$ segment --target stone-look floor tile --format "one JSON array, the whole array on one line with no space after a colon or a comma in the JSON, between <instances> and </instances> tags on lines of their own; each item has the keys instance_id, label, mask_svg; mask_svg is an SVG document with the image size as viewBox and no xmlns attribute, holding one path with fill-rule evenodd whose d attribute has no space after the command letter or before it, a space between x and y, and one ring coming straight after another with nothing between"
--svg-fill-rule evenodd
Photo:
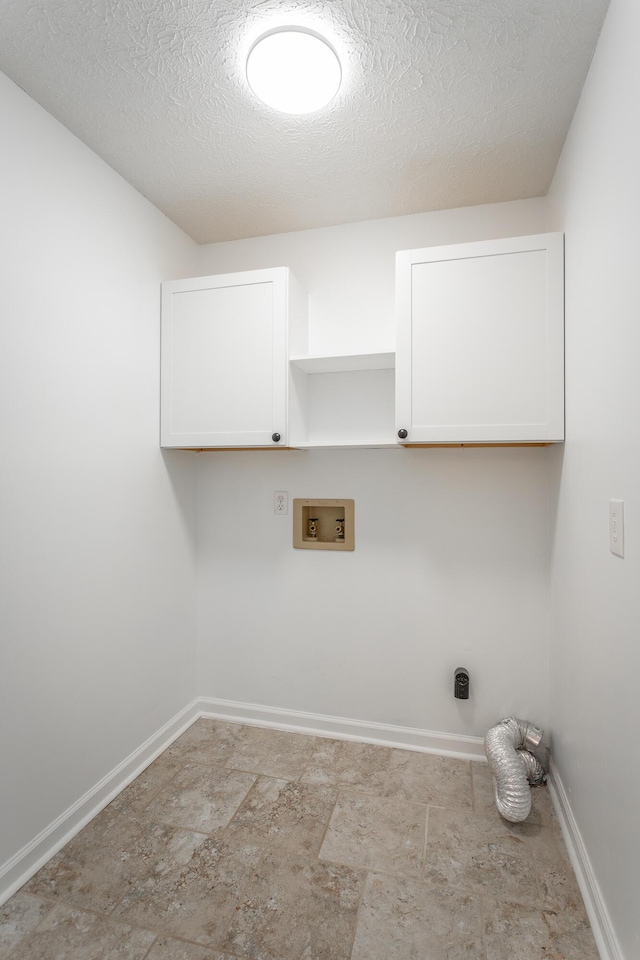
<instances>
[{"instance_id":1,"label":"stone-look floor tile","mask_svg":"<svg viewBox=\"0 0 640 960\"><path fill-rule=\"evenodd\" d=\"M15 946L29 933L38 926L47 913L51 910L53 905L45 902L33 896L22 893L18 893L0 907L0 960L4 960Z\"/></svg>"},{"instance_id":2,"label":"stone-look floor tile","mask_svg":"<svg viewBox=\"0 0 640 960\"><path fill-rule=\"evenodd\" d=\"M106 830L101 823L90 823L41 869L24 888L26 892L51 898L106 914L111 912L131 883L152 873L158 863L163 861L174 830L170 827L150 822L123 817L112 822Z\"/></svg>"},{"instance_id":3,"label":"stone-look floor tile","mask_svg":"<svg viewBox=\"0 0 640 960\"><path fill-rule=\"evenodd\" d=\"M182 758L184 763L196 759L218 764L223 764L228 760L236 746L244 737L247 728L239 724L218 720L199 719L168 748L173 754Z\"/></svg>"},{"instance_id":4,"label":"stone-look floor tile","mask_svg":"<svg viewBox=\"0 0 640 960\"><path fill-rule=\"evenodd\" d=\"M528 846L524 837L513 832L505 822L431 807L429 813L426 853L425 877L428 881L502 898L539 903L539 892L532 869Z\"/></svg>"},{"instance_id":5,"label":"stone-look floor tile","mask_svg":"<svg viewBox=\"0 0 640 960\"><path fill-rule=\"evenodd\" d=\"M542 911L539 907L510 902L487 900L485 904L485 941L488 960L540 960L545 957L553 957L549 930Z\"/></svg>"},{"instance_id":6,"label":"stone-look floor tile","mask_svg":"<svg viewBox=\"0 0 640 960\"><path fill-rule=\"evenodd\" d=\"M230 754L234 744L241 735L243 728L237 724L231 724L220 721L199 719L178 738L126 788L115 799L103 813L117 814L130 812L137 813L143 810L174 775L186 767L202 768L213 763L223 764Z\"/></svg>"},{"instance_id":7,"label":"stone-look floor tile","mask_svg":"<svg viewBox=\"0 0 640 960\"><path fill-rule=\"evenodd\" d=\"M327 864L308 858L287 858L273 852L267 854L247 888L222 945L222 950L259 960L348 960L352 946L358 907L364 882L364 873L341 865Z\"/></svg>"},{"instance_id":8,"label":"stone-look floor tile","mask_svg":"<svg viewBox=\"0 0 640 960\"><path fill-rule=\"evenodd\" d=\"M175 831L164 861L153 875L132 885L112 915L129 923L205 945L216 945L228 927L241 894L261 855L259 847L231 845L221 839L186 831Z\"/></svg>"},{"instance_id":9,"label":"stone-look floor tile","mask_svg":"<svg viewBox=\"0 0 640 960\"><path fill-rule=\"evenodd\" d=\"M161 936L154 944L146 960L235 960L233 958L206 947L199 946L167 937Z\"/></svg>"},{"instance_id":10,"label":"stone-look floor tile","mask_svg":"<svg viewBox=\"0 0 640 960\"><path fill-rule=\"evenodd\" d=\"M426 817L426 806L405 801L347 793L339 796L319 855L321 859L376 871L420 878L423 872Z\"/></svg>"},{"instance_id":11,"label":"stone-look floor tile","mask_svg":"<svg viewBox=\"0 0 640 960\"><path fill-rule=\"evenodd\" d=\"M584 904L571 863L567 860L566 862L546 860L537 860L532 864L539 882L543 905L550 910L570 910L580 914L584 909Z\"/></svg>"},{"instance_id":12,"label":"stone-look floor tile","mask_svg":"<svg viewBox=\"0 0 640 960\"><path fill-rule=\"evenodd\" d=\"M177 773L180 768L181 764L179 759L169 757L166 750L161 756L148 767L119 794L102 812L99 816L106 822L116 817L131 815L136 817L157 794L162 787Z\"/></svg>"},{"instance_id":13,"label":"stone-look floor tile","mask_svg":"<svg viewBox=\"0 0 640 960\"><path fill-rule=\"evenodd\" d=\"M180 770L187 768L199 768L213 764L223 766L231 755L237 742L243 739L245 729L242 725L215 720L200 719L193 724L162 753L147 769L142 776L154 778L162 784L170 779ZM152 797L148 796L147 803Z\"/></svg>"},{"instance_id":14,"label":"stone-look floor tile","mask_svg":"<svg viewBox=\"0 0 640 960\"><path fill-rule=\"evenodd\" d=\"M577 910L566 907L558 909L545 909L544 914L545 920L549 929L552 943L557 954L564 959L569 960L600 960L600 956L584 906L582 902Z\"/></svg>"},{"instance_id":15,"label":"stone-look floor tile","mask_svg":"<svg viewBox=\"0 0 640 960\"><path fill-rule=\"evenodd\" d=\"M411 880L374 875L369 878L361 906L351 960L484 960L481 903L476 896Z\"/></svg>"},{"instance_id":16,"label":"stone-look floor tile","mask_svg":"<svg viewBox=\"0 0 640 960\"><path fill-rule=\"evenodd\" d=\"M389 783L389 769L392 751L390 748L350 741L327 740L318 740L308 767L302 778L302 782L309 784L331 786L338 788L353 788L361 792L379 796L383 795L386 787Z\"/></svg>"},{"instance_id":17,"label":"stone-look floor tile","mask_svg":"<svg viewBox=\"0 0 640 960\"><path fill-rule=\"evenodd\" d=\"M557 861L568 866L570 863L567 850L558 824L554 823L545 824L527 819L525 822L515 824L502 821L513 836L519 836L525 839L531 855L535 860L544 860Z\"/></svg>"},{"instance_id":18,"label":"stone-look floor tile","mask_svg":"<svg viewBox=\"0 0 640 960\"><path fill-rule=\"evenodd\" d=\"M599 955L585 914L566 913L556 914L531 906L515 903L487 900L485 904L485 941L488 960L540 960L544 958L560 958L564 960L598 960Z\"/></svg>"},{"instance_id":19,"label":"stone-look floor tile","mask_svg":"<svg viewBox=\"0 0 640 960\"><path fill-rule=\"evenodd\" d=\"M210 764L203 764L184 769L176 774L151 802L146 809L145 817L189 830L215 835L227 825L255 782L255 775L232 770Z\"/></svg>"},{"instance_id":20,"label":"stone-look floor tile","mask_svg":"<svg viewBox=\"0 0 640 960\"><path fill-rule=\"evenodd\" d=\"M443 806L449 806L472 811L473 797L471 771L471 762L453 758L437 756L430 754L394 749L391 753L388 781L384 789L384 796L401 796L407 800Z\"/></svg>"},{"instance_id":21,"label":"stone-look floor tile","mask_svg":"<svg viewBox=\"0 0 640 960\"><path fill-rule=\"evenodd\" d=\"M225 765L230 768L277 778L296 780L301 777L310 759L317 741L315 737L257 727L244 727Z\"/></svg>"},{"instance_id":22,"label":"stone-look floor tile","mask_svg":"<svg viewBox=\"0 0 640 960\"><path fill-rule=\"evenodd\" d=\"M129 926L94 914L57 904L33 932L23 939L11 955L11 960L144 960L156 934L149 931L133 929Z\"/></svg>"},{"instance_id":23,"label":"stone-look floor tile","mask_svg":"<svg viewBox=\"0 0 640 960\"><path fill-rule=\"evenodd\" d=\"M222 720L201 718L194 723L171 746L186 751L196 749L207 753L210 759L221 762L227 759L236 743L246 729L243 725Z\"/></svg>"},{"instance_id":24,"label":"stone-look floor tile","mask_svg":"<svg viewBox=\"0 0 640 960\"><path fill-rule=\"evenodd\" d=\"M300 783L275 779L259 778L225 832L225 839L246 843L256 843L262 846L276 847L282 852L317 855L325 833L337 796L334 790L324 787L316 787Z\"/></svg>"}]
</instances>

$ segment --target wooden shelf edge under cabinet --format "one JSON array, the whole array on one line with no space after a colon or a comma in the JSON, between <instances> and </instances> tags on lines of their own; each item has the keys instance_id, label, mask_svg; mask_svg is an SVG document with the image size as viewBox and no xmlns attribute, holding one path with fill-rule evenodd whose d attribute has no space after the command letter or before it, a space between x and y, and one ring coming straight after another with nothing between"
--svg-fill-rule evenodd
<instances>
[{"instance_id":1,"label":"wooden shelf edge under cabinet","mask_svg":"<svg viewBox=\"0 0 640 960\"><path fill-rule=\"evenodd\" d=\"M534 441L528 442L524 441L510 442L450 442L446 443L440 442L428 443L424 442L418 443L400 443L397 445L406 449L451 448L495 448L506 447L510 448L523 447L545 447L565 442L561 440L555 441Z\"/></svg>"},{"instance_id":2,"label":"wooden shelf edge under cabinet","mask_svg":"<svg viewBox=\"0 0 640 960\"><path fill-rule=\"evenodd\" d=\"M162 449L177 450L200 453L205 452L240 452L255 451L298 450L303 448L296 446L255 446L251 447L227 446L223 446L209 447L205 446L195 447L166 447Z\"/></svg>"}]
</instances>

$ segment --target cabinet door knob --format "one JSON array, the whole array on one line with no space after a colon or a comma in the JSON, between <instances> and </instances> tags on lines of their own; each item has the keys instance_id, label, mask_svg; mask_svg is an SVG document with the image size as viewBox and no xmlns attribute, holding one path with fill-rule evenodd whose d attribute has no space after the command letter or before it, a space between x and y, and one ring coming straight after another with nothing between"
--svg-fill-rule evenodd
<instances>
[{"instance_id":1,"label":"cabinet door knob","mask_svg":"<svg viewBox=\"0 0 640 960\"><path fill-rule=\"evenodd\" d=\"M398 437L401 439L405 439L408 435L408 433L406 429L400 429L398 432Z\"/></svg>"},{"instance_id":2,"label":"cabinet door knob","mask_svg":"<svg viewBox=\"0 0 640 960\"><path fill-rule=\"evenodd\" d=\"M276 443L280 441L281 439L281 435L277 432L272 434L272 441Z\"/></svg>"}]
</instances>

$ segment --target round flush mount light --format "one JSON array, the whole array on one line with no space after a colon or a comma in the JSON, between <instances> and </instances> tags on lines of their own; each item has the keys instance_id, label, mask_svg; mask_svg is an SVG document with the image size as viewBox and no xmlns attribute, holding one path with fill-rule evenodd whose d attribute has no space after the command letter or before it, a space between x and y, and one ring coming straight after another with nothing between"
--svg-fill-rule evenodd
<instances>
[{"instance_id":1,"label":"round flush mount light","mask_svg":"<svg viewBox=\"0 0 640 960\"><path fill-rule=\"evenodd\" d=\"M256 96L266 104L279 111L290 114L306 114L317 110L329 103L337 93L341 82L341 65L336 53L327 41L316 33L297 27L287 27L270 31L262 36L253 44L247 59L246 71L249 84Z\"/></svg>"}]
</instances>

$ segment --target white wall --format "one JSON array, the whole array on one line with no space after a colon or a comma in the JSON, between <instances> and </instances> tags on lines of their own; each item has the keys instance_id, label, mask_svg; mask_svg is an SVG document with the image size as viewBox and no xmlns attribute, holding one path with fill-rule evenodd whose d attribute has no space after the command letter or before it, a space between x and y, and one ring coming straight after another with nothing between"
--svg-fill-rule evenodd
<instances>
[{"instance_id":1,"label":"white wall","mask_svg":"<svg viewBox=\"0 0 640 960\"><path fill-rule=\"evenodd\" d=\"M514 712L546 725L548 685L548 513L547 450L538 448L202 453L198 465L199 675L200 695L443 732L481 735L500 717ZM306 285L310 295L310 352L354 352L392 348L394 339L394 254L399 249L545 231L545 202L536 200L455 210L201 247L201 274L288 264ZM356 551L349 553L299 551L291 546L291 519L273 516L273 491L283 489L293 497L354 497L356 506ZM472 674L472 699L466 704L452 698L453 669L464 664Z\"/></svg>"},{"instance_id":2,"label":"white wall","mask_svg":"<svg viewBox=\"0 0 640 960\"><path fill-rule=\"evenodd\" d=\"M0 596L0 769L1 773L0 866L183 707L195 693L194 457L161 454L158 444L160 280L194 273L196 246L187 237L4 76L0 74L0 113L2 120L2 177L0 181L1 345Z\"/></svg>"},{"instance_id":3,"label":"white wall","mask_svg":"<svg viewBox=\"0 0 640 960\"><path fill-rule=\"evenodd\" d=\"M395 252L402 249L537 233L546 231L546 202L543 198L523 201L454 209L256 238L204 245L200 249L200 275L275 266L290 266L309 294L309 354L375 352L395 349L394 311L395 307Z\"/></svg>"},{"instance_id":4,"label":"white wall","mask_svg":"<svg viewBox=\"0 0 640 960\"><path fill-rule=\"evenodd\" d=\"M613 0L551 192L555 213L552 227L566 231L566 338L567 444L553 456L554 486L559 487L552 569L551 715L557 764L602 894L620 942L621 955L630 960L640 957L640 829L640 767L636 739L640 726L640 529L638 492L640 488L640 286L639 282L640 136L638 132L640 7L635 0ZM625 559L618 559L608 551L608 499L625 500Z\"/></svg>"}]
</instances>

